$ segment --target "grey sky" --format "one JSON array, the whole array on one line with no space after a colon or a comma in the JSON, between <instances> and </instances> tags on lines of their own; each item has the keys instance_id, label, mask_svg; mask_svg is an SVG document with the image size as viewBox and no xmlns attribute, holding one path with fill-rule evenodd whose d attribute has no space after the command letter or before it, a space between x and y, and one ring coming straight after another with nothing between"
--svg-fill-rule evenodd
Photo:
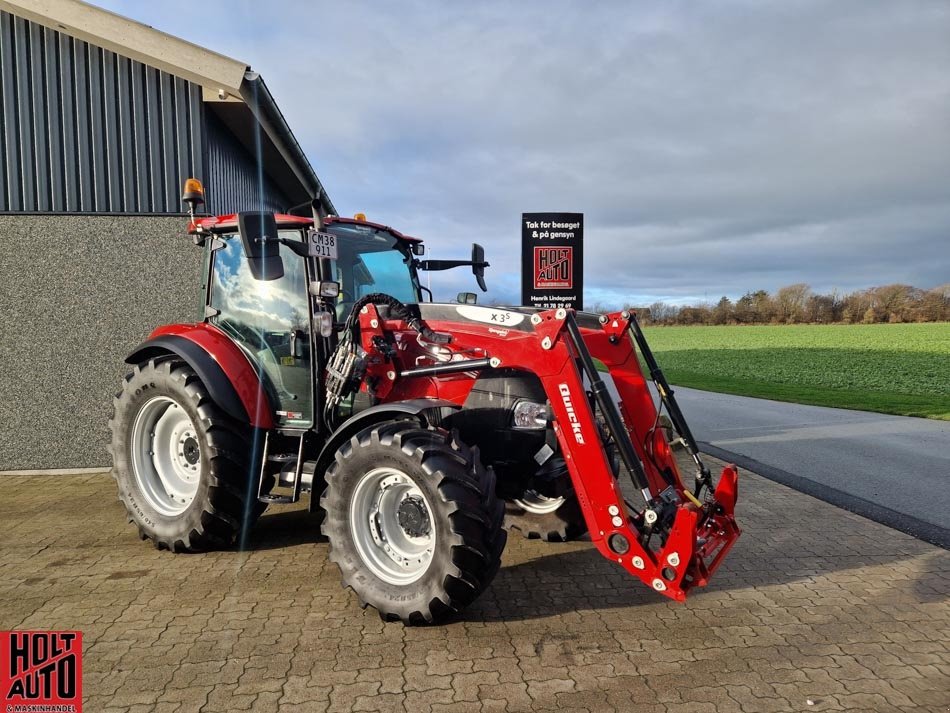
<instances>
[{"instance_id":1,"label":"grey sky","mask_svg":"<svg viewBox=\"0 0 950 713\"><path fill-rule=\"evenodd\" d=\"M426 239L437 258L464 257L473 239L484 243L492 266L488 275L491 298L518 301L520 212L526 211L584 211L587 301L627 302L712 300L804 280L817 289L847 290L896 281L927 288L950 281L950 4L941 2L645 3L229 2L97 0L97 4L247 62L261 72L341 213L359 212ZM459 272L438 275L437 295L447 296L474 283Z\"/></svg>"}]
</instances>

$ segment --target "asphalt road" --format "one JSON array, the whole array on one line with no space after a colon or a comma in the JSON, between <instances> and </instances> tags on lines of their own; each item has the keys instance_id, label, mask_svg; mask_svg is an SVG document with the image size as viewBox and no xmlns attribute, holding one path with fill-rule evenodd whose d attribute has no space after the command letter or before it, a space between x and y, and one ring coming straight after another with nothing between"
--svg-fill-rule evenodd
<instances>
[{"instance_id":1,"label":"asphalt road","mask_svg":"<svg viewBox=\"0 0 950 713\"><path fill-rule=\"evenodd\" d=\"M747 463L738 463L788 485L946 547L950 537L950 422L794 404L701 391L674 385L676 397L698 442L711 445L709 452L728 459L721 451L739 455Z\"/></svg>"}]
</instances>

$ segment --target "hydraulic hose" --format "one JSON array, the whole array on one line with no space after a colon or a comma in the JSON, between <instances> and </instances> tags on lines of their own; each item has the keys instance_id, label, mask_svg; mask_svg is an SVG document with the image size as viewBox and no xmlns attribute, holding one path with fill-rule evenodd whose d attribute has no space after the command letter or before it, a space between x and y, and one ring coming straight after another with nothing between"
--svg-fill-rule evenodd
<instances>
[{"instance_id":1,"label":"hydraulic hose","mask_svg":"<svg viewBox=\"0 0 950 713\"><path fill-rule=\"evenodd\" d=\"M355 331L359 312L363 307L369 304L385 305L391 309L394 316L404 321L427 341L439 344L448 344L451 340L451 335L435 332L429 328L420 318L413 315L407 306L392 296L382 293L372 293L361 298L355 302L347 319L346 326L348 330Z\"/></svg>"},{"instance_id":2,"label":"hydraulic hose","mask_svg":"<svg viewBox=\"0 0 950 713\"><path fill-rule=\"evenodd\" d=\"M674 427L685 443L687 451L692 458L697 468L694 496L698 498L704 484L711 493L713 489L710 472L701 459L698 445L674 397L674 393L666 379L643 333L638 320L635 314L629 314L630 329L635 342L649 369L650 376L654 383L662 403L666 407Z\"/></svg>"},{"instance_id":3,"label":"hydraulic hose","mask_svg":"<svg viewBox=\"0 0 950 713\"><path fill-rule=\"evenodd\" d=\"M425 340L437 344L448 344L451 340L451 335L433 331L403 303L392 296L382 293L371 293L357 300L353 305L345 323L342 336L327 364L324 409L324 421L331 431L334 427L336 411L339 404L360 387L366 371L366 354L360 346L358 338L359 313L367 304L384 305L390 309L393 316L404 321Z\"/></svg>"}]
</instances>

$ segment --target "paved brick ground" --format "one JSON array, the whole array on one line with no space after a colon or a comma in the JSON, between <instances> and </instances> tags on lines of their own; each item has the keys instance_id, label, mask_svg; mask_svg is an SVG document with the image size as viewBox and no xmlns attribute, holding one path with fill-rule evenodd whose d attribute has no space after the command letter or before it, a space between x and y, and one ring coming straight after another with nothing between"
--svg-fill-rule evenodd
<instances>
[{"instance_id":1,"label":"paved brick ground","mask_svg":"<svg viewBox=\"0 0 950 713\"><path fill-rule=\"evenodd\" d=\"M411 629L383 623L343 591L312 519L301 510L266 514L255 532L252 551L177 556L153 550L126 525L107 476L0 476L0 628L76 628L84 631L86 710L91 713L229 711L650 711L947 711L950 706L950 553L744 472L739 513L746 531L711 585L680 606L661 598L597 555L586 542L557 545L512 539L493 587L460 621L446 626Z\"/></svg>"}]
</instances>

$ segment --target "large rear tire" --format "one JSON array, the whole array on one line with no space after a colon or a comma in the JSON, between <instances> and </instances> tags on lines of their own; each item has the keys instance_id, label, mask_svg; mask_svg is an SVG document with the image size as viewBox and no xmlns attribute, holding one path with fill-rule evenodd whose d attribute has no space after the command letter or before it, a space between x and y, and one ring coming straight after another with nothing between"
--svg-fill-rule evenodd
<instances>
[{"instance_id":1,"label":"large rear tire","mask_svg":"<svg viewBox=\"0 0 950 713\"><path fill-rule=\"evenodd\" d=\"M239 537L243 542L250 527L266 507L256 501L253 430L224 413L210 397L202 381L186 363L172 358L148 361L134 367L114 400L113 416L109 423L112 435L113 476L117 484L119 497L142 539L151 539L157 548L181 553L229 547Z\"/></svg>"},{"instance_id":2,"label":"large rear tire","mask_svg":"<svg viewBox=\"0 0 950 713\"><path fill-rule=\"evenodd\" d=\"M353 588L363 606L373 606L384 620L416 624L432 623L456 614L484 591L498 571L507 535L503 527L503 503L496 497L494 472L481 466L476 449L470 449L445 430L421 427L416 421L404 420L375 425L360 432L336 452L335 460L326 473L326 489L320 501L326 515L321 529L329 541L330 559L340 567L343 586Z\"/></svg>"}]
</instances>

